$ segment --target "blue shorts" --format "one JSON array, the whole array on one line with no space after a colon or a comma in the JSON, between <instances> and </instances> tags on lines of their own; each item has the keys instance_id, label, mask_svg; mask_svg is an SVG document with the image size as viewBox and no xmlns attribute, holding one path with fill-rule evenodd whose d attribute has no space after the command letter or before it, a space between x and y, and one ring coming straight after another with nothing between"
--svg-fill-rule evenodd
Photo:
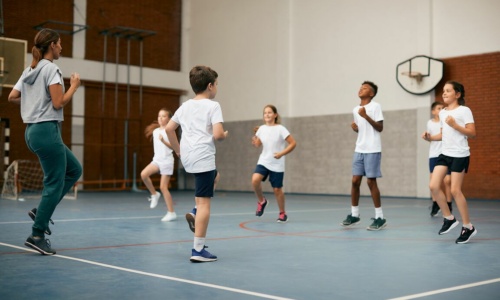
<instances>
[{"instance_id":1,"label":"blue shorts","mask_svg":"<svg viewBox=\"0 0 500 300\"><path fill-rule=\"evenodd\" d=\"M429 158L429 167L430 173L433 173L434 167L436 166L438 159L438 157L431 157L433 158ZM449 169L447 175L451 174L451 172Z\"/></svg>"},{"instance_id":2,"label":"blue shorts","mask_svg":"<svg viewBox=\"0 0 500 300\"><path fill-rule=\"evenodd\" d=\"M195 197L211 198L214 194L214 182L217 175L217 170L211 170L213 171L209 171L200 173L194 173L195 179Z\"/></svg>"},{"instance_id":3,"label":"blue shorts","mask_svg":"<svg viewBox=\"0 0 500 300\"><path fill-rule=\"evenodd\" d=\"M381 152L375 153L360 153L354 152L352 166L352 176L365 176L368 178L377 178L382 177L381 170L380 165L381 167Z\"/></svg>"},{"instance_id":4,"label":"blue shorts","mask_svg":"<svg viewBox=\"0 0 500 300\"><path fill-rule=\"evenodd\" d=\"M269 180L273 188L282 188L283 186L284 172L274 172L261 165L257 165L254 172L260 174L265 177L263 177L262 181L265 181L269 175Z\"/></svg>"},{"instance_id":5,"label":"blue shorts","mask_svg":"<svg viewBox=\"0 0 500 300\"><path fill-rule=\"evenodd\" d=\"M469 164L470 158L469 156L465 157L455 158L456 157L451 157L441 154L438 158L437 163L436 161L436 166L440 165L449 167L448 168L448 175L452 172L462 173L464 170L466 174L468 171Z\"/></svg>"}]
</instances>

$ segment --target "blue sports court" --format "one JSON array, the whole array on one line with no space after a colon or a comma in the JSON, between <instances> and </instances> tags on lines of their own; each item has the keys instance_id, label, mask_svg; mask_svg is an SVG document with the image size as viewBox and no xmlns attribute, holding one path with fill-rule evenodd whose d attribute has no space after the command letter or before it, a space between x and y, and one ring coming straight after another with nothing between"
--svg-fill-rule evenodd
<instances>
[{"instance_id":1,"label":"blue sports court","mask_svg":"<svg viewBox=\"0 0 500 300\"><path fill-rule=\"evenodd\" d=\"M383 198L385 218L389 221L387 227L380 231L366 231L374 212L370 197L361 197L361 223L352 228L344 228L339 225L349 212L349 196L287 194L288 224L275 223L278 213L273 195L266 194L270 202L262 218L255 217L255 199L253 193L217 192L212 202L212 213L207 236L208 250L219 257L217 262L195 264L189 261L193 235L184 218L194 203L192 191L173 191L173 197L178 219L172 222L159 221L166 211L163 201L154 209L149 209L146 192L81 192L76 200L63 200L53 215L52 236L47 236L58 254L45 257L22 245L31 231L32 222L26 212L38 204L37 200L16 201L0 199L0 299L182 299L347 299L497 299L500 291L500 262L498 258L500 224L498 220L500 201L469 200L470 216L479 233L467 244L459 245L454 242L459 234L459 226L447 235L437 235L442 223L442 217L429 217L430 200L407 198Z\"/></svg>"}]
</instances>

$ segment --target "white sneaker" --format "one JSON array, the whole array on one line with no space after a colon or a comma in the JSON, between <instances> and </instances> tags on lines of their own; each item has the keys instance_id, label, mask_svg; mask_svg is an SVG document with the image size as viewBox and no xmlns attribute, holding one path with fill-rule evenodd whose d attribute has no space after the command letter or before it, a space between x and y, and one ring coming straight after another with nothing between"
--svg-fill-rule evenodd
<instances>
[{"instance_id":1,"label":"white sneaker","mask_svg":"<svg viewBox=\"0 0 500 300\"><path fill-rule=\"evenodd\" d=\"M152 202L150 204L150 208L155 208L157 206L159 198L161 197L161 193L158 192L154 195L150 195L152 196L148 198L148 201Z\"/></svg>"},{"instance_id":2,"label":"white sneaker","mask_svg":"<svg viewBox=\"0 0 500 300\"><path fill-rule=\"evenodd\" d=\"M177 216L175 212L169 212L160 220L166 222L176 220L177 218Z\"/></svg>"}]
</instances>

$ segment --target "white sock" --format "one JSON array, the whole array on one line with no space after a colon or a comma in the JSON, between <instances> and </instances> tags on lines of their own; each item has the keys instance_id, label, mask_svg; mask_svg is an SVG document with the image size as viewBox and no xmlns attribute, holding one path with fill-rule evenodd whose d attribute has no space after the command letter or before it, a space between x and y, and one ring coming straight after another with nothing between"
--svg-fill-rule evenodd
<instances>
[{"instance_id":1,"label":"white sock","mask_svg":"<svg viewBox=\"0 0 500 300\"><path fill-rule=\"evenodd\" d=\"M444 217L448 220L452 220L455 218L453 217L455 216L451 215L447 217Z\"/></svg>"},{"instance_id":2,"label":"white sock","mask_svg":"<svg viewBox=\"0 0 500 300\"><path fill-rule=\"evenodd\" d=\"M383 214L383 212L382 207L378 207L380 208L375 208L375 219L381 218L379 219L384 219Z\"/></svg>"},{"instance_id":3,"label":"white sock","mask_svg":"<svg viewBox=\"0 0 500 300\"><path fill-rule=\"evenodd\" d=\"M359 206L351 206L351 215L354 217L359 217L360 213L359 212Z\"/></svg>"},{"instance_id":4,"label":"white sock","mask_svg":"<svg viewBox=\"0 0 500 300\"><path fill-rule=\"evenodd\" d=\"M198 237L194 237L194 240L193 247L196 251L201 252L203 250L205 243L206 238L202 237L204 238Z\"/></svg>"},{"instance_id":5,"label":"white sock","mask_svg":"<svg viewBox=\"0 0 500 300\"><path fill-rule=\"evenodd\" d=\"M463 224L463 227L465 227L469 229L470 230L474 229L473 228L473 226L470 222L469 224Z\"/></svg>"}]
</instances>

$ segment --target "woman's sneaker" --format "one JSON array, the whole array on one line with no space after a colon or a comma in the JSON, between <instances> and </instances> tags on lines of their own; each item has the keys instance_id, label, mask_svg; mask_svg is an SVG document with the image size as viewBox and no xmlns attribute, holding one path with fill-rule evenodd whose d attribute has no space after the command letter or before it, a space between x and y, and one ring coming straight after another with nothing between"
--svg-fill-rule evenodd
<instances>
[{"instance_id":1,"label":"woman's sneaker","mask_svg":"<svg viewBox=\"0 0 500 300\"><path fill-rule=\"evenodd\" d=\"M35 221L37 210L37 208L34 208L28 212L28 214L33 221ZM50 235L51 235L51 231L49 227L47 227L46 231L45 229L45 234ZM50 223L54 225L54 221L53 223L52 219L49 219Z\"/></svg>"},{"instance_id":2,"label":"woman's sneaker","mask_svg":"<svg viewBox=\"0 0 500 300\"><path fill-rule=\"evenodd\" d=\"M457 238L456 243L459 244L464 244L469 242L470 238L471 238L477 234L477 231L474 226L472 229L468 229L467 227L462 227L462 230L460 236Z\"/></svg>"},{"instance_id":3,"label":"woman's sneaker","mask_svg":"<svg viewBox=\"0 0 500 300\"><path fill-rule=\"evenodd\" d=\"M30 235L25 242L25 246L29 247L39 252L43 255L52 255L57 254L55 250L51 249L51 245L49 240L41 237L34 237Z\"/></svg>"}]
</instances>

